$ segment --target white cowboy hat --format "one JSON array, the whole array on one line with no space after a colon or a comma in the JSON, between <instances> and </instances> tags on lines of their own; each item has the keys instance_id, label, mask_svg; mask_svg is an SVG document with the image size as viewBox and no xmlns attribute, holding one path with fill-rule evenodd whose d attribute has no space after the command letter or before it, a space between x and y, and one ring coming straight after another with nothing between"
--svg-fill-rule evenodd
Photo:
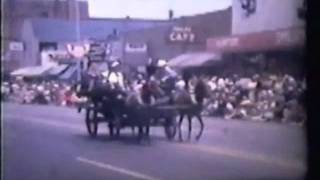
<instances>
[{"instance_id":1,"label":"white cowboy hat","mask_svg":"<svg viewBox=\"0 0 320 180\"><path fill-rule=\"evenodd\" d=\"M167 64L166 60L162 59L159 60L157 65L160 67L163 67L167 65Z\"/></svg>"},{"instance_id":2,"label":"white cowboy hat","mask_svg":"<svg viewBox=\"0 0 320 180\"><path fill-rule=\"evenodd\" d=\"M111 67L115 67L119 65L120 63L117 61L113 62L112 61Z\"/></svg>"},{"instance_id":3,"label":"white cowboy hat","mask_svg":"<svg viewBox=\"0 0 320 180\"><path fill-rule=\"evenodd\" d=\"M180 88L184 88L185 86L185 82L181 80L176 83L176 87L180 89Z\"/></svg>"}]
</instances>

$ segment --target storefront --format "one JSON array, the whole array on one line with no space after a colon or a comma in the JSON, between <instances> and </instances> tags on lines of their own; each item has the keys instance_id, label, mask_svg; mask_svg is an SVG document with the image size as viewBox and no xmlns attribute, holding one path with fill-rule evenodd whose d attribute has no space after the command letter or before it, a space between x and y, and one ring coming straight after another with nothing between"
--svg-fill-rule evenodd
<instances>
[{"instance_id":1,"label":"storefront","mask_svg":"<svg viewBox=\"0 0 320 180\"><path fill-rule=\"evenodd\" d=\"M304 56L305 34L304 28L292 28L290 29L285 29L274 31L270 31L225 37L213 38L209 38L207 41L207 50L210 52L217 52L223 54L223 58L225 62L225 69L231 73L244 73L244 75L250 75L254 73L269 72L278 74L287 73L296 76L300 76L304 74Z\"/></svg>"}]
</instances>

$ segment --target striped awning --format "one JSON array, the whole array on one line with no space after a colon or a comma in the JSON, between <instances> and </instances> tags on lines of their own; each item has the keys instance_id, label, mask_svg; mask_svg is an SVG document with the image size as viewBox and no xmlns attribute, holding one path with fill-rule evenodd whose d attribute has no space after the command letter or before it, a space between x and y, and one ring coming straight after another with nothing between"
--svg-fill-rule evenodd
<instances>
[{"instance_id":1,"label":"striped awning","mask_svg":"<svg viewBox=\"0 0 320 180\"><path fill-rule=\"evenodd\" d=\"M70 65L63 64L58 66L57 66L50 69L48 73L49 75L56 76L60 74L65 71L68 67Z\"/></svg>"},{"instance_id":2,"label":"striped awning","mask_svg":"<svg viewBox=\"0 0 320 180\"><path fill-rule=\"evenodd\" d=\"M67 70L60 76L60 79L66 80L71 78L74 74L74 72L75 74L77 70L77 66L69 66Z\"/></svg>"},{"instance_id":3,"label":"striped awning","mask_svg":"<svg viewBox=\"0 0 320 180\"><path fill-rule=\"evenodd\" d=\"M182 68L189 67L200 66L208 62L209 61L214 61L221 60L221 55L214 53L202 52L199 52L195 53L189 53L183 54L171 59L168 63L169 66L173 67L177 67Z\"/></svg>"},{"instance_id":4,"label":"striped awning","mask_svg":"<svg viewBox=\"0 0 320 180\"><path fill-rule=\"evenodd\" d=\"M32 67L27 67L23 68L13 71L10 75L14 76L18 76L31 77L40 76L46 74L51 68L52 67L42 66L34 66Z\"/></svg>"}]
</instances>

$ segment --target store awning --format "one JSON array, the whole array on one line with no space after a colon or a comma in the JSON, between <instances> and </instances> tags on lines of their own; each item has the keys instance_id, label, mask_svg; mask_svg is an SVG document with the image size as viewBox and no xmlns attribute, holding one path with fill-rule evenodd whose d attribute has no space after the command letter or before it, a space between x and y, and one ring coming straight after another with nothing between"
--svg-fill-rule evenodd
<instances>
[{"instance_id":1,"label":"store awning","mask_svg":"<svg viewBox=\"0 0 320 180\"><path fill-rule=\"evenodd\" d=\"M32 66L34 67L30 67L22 68L14 71L9 75L15 76L32 77L41 76L47 73L51 68L52 67L42 66Z\"/></svg>"},{"instance_id":2,"label":"store awning","mask_svg":"<svg viewBox=\"0 0 320 180\"><path fill-rule=\"evenodd\" d=\"M77 66L69 66L67 70L59 77L60 79L67 80L71 78L74 74L74 72L75 74L77 70Z\"/></svg>"},{"instance_id":3,"label":"store awning","mask_svg":"<svg viewBox=\"0 0 320 180\"><path fill-rule=\"evenodd\" d=\"M221 60L221 56L219 54L213 53L203 52L199 52L197 53L188 53L180 55L170 60L169 59L168 65L171 67L175 67L182 68L189 67L200 66L208 62L209 61L216 61Z\"/></svg>"},{"instance_id":4,"label":"store awning","mask_svg":"<svg viewBox=\"0 0 320 180\"><path fill-rule=\"evenodd\" d=\"M68 65L64 64L51 68L48 72L48 74L52 76L56 76L60 74L65 71L68 67Z\"/></svg>"}]
</instances>

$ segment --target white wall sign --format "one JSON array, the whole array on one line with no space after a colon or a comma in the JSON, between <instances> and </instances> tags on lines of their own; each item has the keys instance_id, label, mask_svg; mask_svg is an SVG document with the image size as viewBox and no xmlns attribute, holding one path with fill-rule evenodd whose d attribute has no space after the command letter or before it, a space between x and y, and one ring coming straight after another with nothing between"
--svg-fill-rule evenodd
<instances>
[{"instance_id":1,"label":"white wall sign","mask_svg":"<svg viewBox=\"0 0 320 180\"><path fill-rule=\"evenodd\" d=\"M139 53L143 53L147 52L147 45L144 43L126 43L125 50L126 52Z\"/></svg>"},{"instance_id":2,"label":"white wall sign","mask_svg":"<svg viewBox=\"0 0 320 180\"><path fill-rule=\"evenodd\" d=\"M24 46L22 42L13 41L9 43L9 49L12 51L23 51L24 50Z\"/></svg>"}]
</instances>

